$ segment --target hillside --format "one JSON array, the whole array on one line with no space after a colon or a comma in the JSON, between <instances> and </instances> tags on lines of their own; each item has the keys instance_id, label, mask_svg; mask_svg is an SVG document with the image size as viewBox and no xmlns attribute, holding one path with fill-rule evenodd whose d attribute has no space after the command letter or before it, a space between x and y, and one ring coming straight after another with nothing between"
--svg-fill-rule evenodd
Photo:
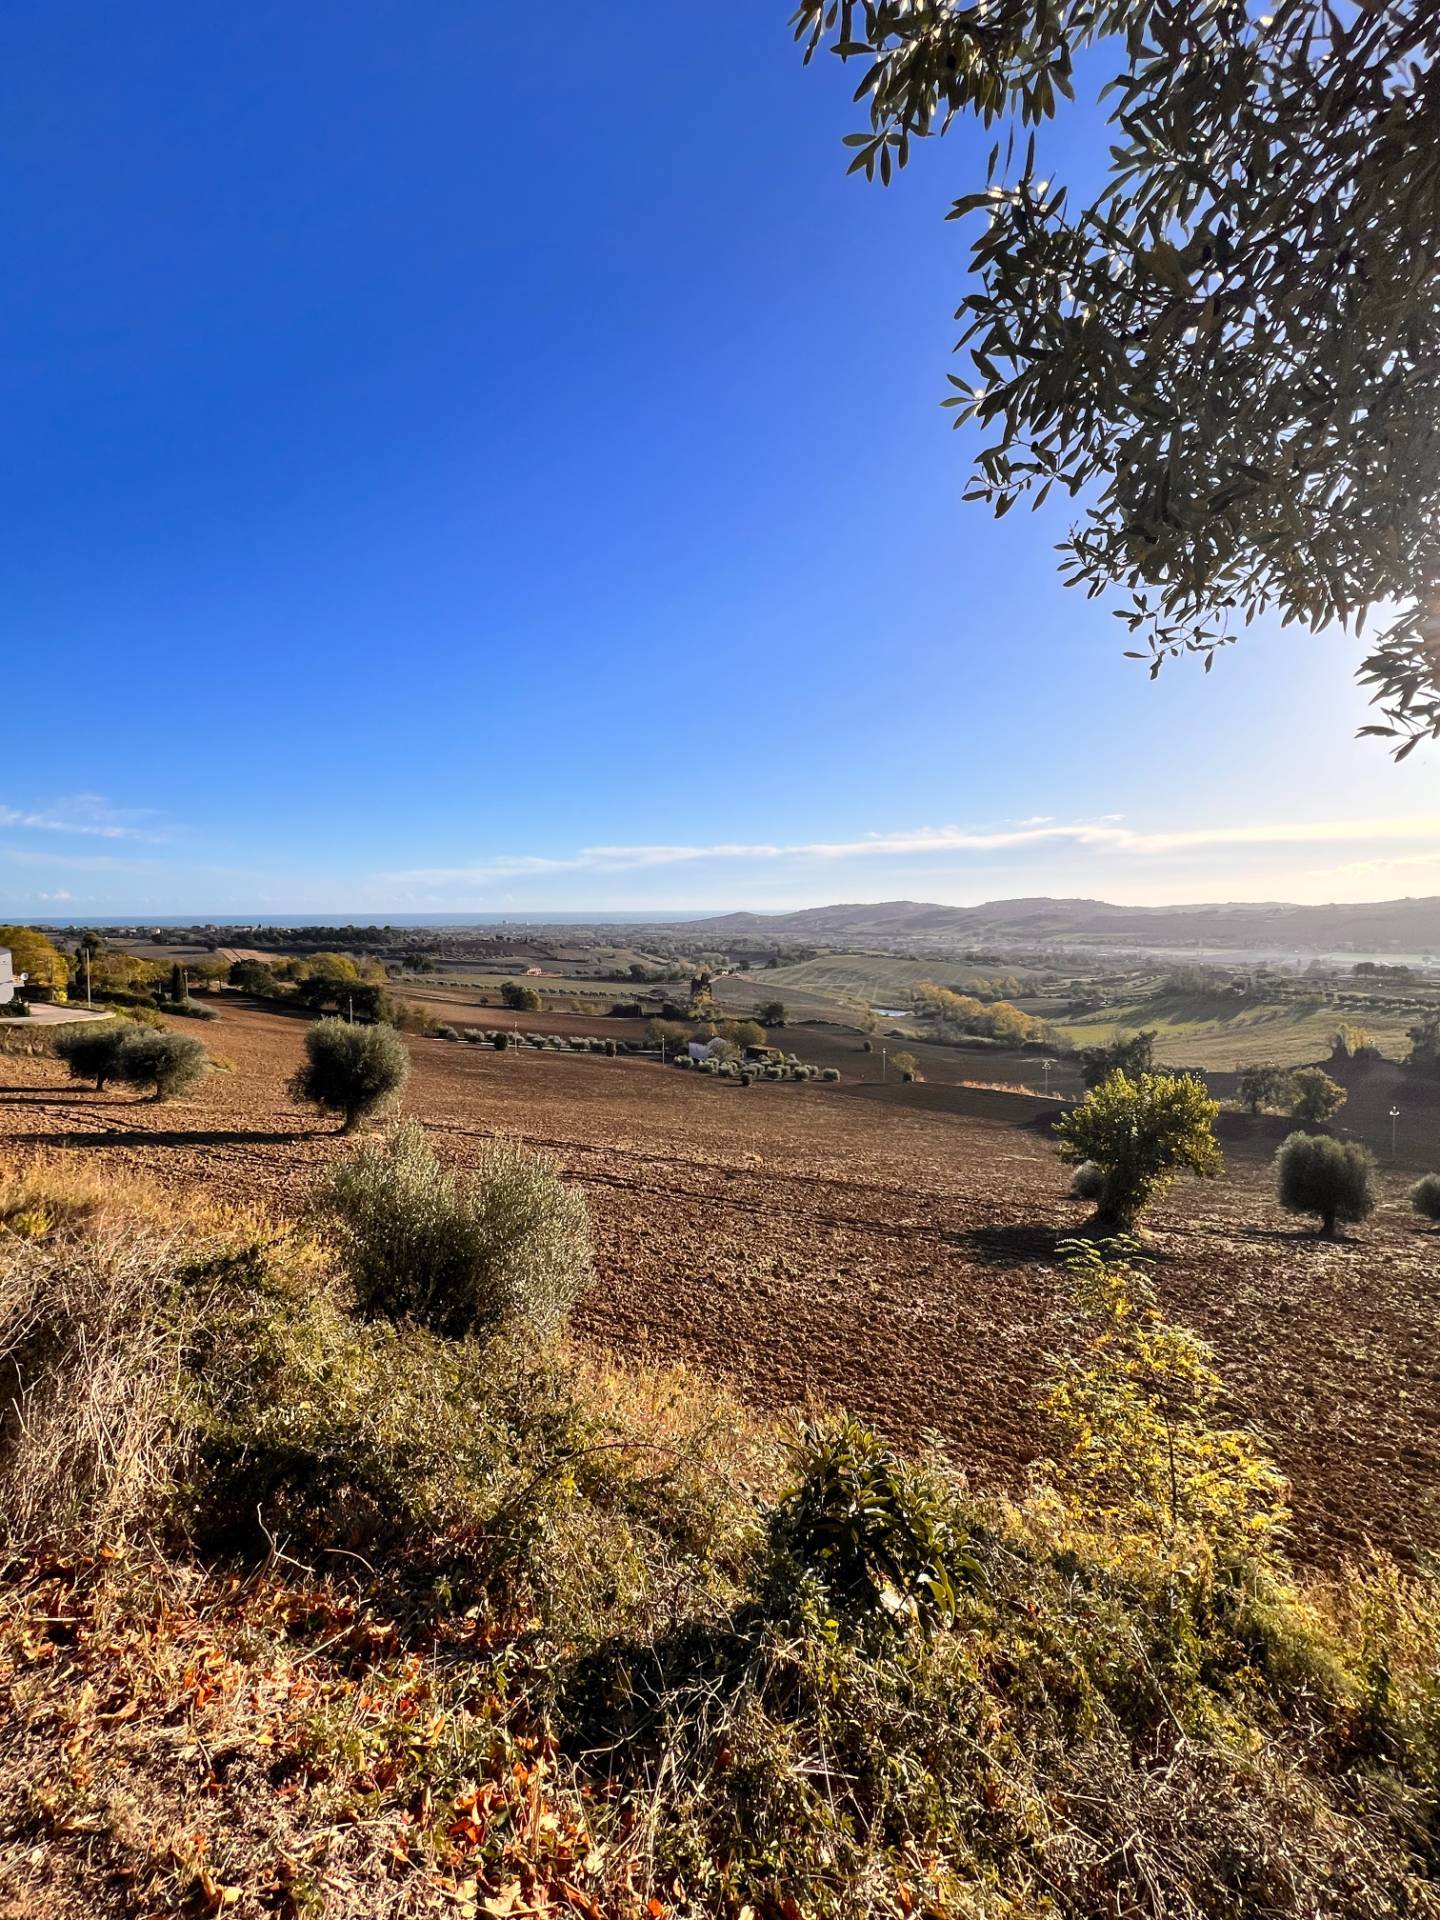
<instances>
[{"instance_id":1,"label":"hillside","mask_svg":"<svg viewBox=\"0 0 1440 1920\"><path fill-rule=\"evenodd\" d=\"M708 934L827 943L842 940L953 940L1031 944L1109 943L1145 947L1201 946L1276 949L1440 952L1440 896L1380 902L1303 905L1283 903L1202 903L1151 908L1117 905L1093 899L1018 898L965 907L908 901L838 904L783 914L733 913L702 921Z\"/></svg>"}]
</instances>

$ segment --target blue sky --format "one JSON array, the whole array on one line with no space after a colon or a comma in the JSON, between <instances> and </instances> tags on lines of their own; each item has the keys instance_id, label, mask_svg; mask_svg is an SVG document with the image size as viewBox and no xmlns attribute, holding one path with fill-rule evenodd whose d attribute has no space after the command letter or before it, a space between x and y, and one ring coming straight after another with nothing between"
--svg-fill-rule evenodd
<instances>
[{"instance_id":1,"label":"blue sky","mask_svg":"<svg viewBox=\"0 0 1440 1920\"><path fill-rule=\"evenodd\" d=\"M1420 750L1399 768L1355 731L1354 638L1255 634L1208 675L1124 663L1119 623L1059 585L1051 551L1063 521L963 506L967 442L940 409L964 270L964 237L941 217L989 141L965 129L932 146L888 194L844 175L850 84L835 67L801 72L779 0L712 10L653 0L532 12L448 1L217 5L19 0L0 22L0 208L8 281L0 312L0 599L7 666L0 701L0 915L770 907L905 895L957 902L1038 891L1125 899L1362 898L1440 891L1440 756ZM1093 166L1093 120L1050 142L1059 171Z\"/></svg>"}]
</instances>

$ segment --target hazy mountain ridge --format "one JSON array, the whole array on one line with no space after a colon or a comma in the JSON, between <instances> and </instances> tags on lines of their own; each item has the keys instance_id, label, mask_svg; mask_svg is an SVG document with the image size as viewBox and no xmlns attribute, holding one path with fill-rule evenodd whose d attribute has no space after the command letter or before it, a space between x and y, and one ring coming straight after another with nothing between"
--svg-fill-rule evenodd
<instances>
[{"instance_id":1,"label":"hazy mountain ridge","mask_svg":"<svg viewBox=\"0 0 1440 1920\"><path fill-rule=\"evenodd\" d=\"M1197 904L1134 908L1086 898L1025 897L962 907L911 901L836 904L784 914L732 913L703 921L706 929L730 936L806 940L927 938L1054 943L1098 941L1170 946L1183 944L1278 948L1388 948L1408 952L1440 951L1440 896L1351 904L1301 905L1282 902Z\"/></svg>"}]
</instances>

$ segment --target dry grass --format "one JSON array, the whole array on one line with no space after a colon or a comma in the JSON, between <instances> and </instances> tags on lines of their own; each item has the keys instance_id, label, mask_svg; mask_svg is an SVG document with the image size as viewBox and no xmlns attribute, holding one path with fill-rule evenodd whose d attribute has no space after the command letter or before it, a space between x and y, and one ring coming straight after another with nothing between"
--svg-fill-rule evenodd
<instances>
[{"instance_id":1,"label":"dry grass","mask_svg":"<svg viewBox=\"0 0 1440 1920\"><path fill-rule=\"evenodd\" d=\"M169 1443L181 1377L174 1323L177 1238L101 1226L81 1245L16 1239L0 1263L0 1503L5 1541L13 1550L59 1534L110 1543L126 1535L169 1488L174 1463Z\"/></svg>"}]
</instances>

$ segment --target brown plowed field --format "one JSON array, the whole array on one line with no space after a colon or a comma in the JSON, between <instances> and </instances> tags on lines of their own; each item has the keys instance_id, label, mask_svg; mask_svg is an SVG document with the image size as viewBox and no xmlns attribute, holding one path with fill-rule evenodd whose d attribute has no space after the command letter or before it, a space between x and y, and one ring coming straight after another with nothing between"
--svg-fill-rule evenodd
<instances>
[{"instance_id":1,"label":"brown plowed field","mask_svg":"<svg viewBox=\"0 0 1440 1920\"><path fill-rule=\"evenodd\" d=\"M1032 1404L1048 1358L1063 1341L1054 1242L1079 1219L1030 1103L976 1095L973 1114L906 1105L913 1091L761 1083L746 1089L633 1059L480 1049L416 1039L406 1108L427 1123L446 1158L465 1165L495 1131L542 1146L587 1193L595 1223L599 1278L578 1319L582 1336L724 1371L760 1407L838 1399L900 1436L937 1428L978 1482L1017 1484L1044 1441ZM1272 1205L1264 1160L1235 1154L1226 1181L1177 1187L1154 1216L1159 1283L1168 1309L1215 1343L1239 1413L1261 1425L1293 1482L1298 1551L1324 1555L1371 1540L1405 1555L1440 1547L1440 1373L1436 1332L1440 1240L1410 1225L1401 1179L1388 1181L1384 1212L1346 1244L1318 1244ZM232 1065L188 1100L164 1107L74 1086L54 1061L0 1057L0 1142L20 1151L70 1146L125 1174L281 1209L301 1204L314 1173L347 1145L290 1102L285 1083L299 1056L303 1022L281 1013L231 1006L201 1037Z\"/></svg>"}]
</instances>

